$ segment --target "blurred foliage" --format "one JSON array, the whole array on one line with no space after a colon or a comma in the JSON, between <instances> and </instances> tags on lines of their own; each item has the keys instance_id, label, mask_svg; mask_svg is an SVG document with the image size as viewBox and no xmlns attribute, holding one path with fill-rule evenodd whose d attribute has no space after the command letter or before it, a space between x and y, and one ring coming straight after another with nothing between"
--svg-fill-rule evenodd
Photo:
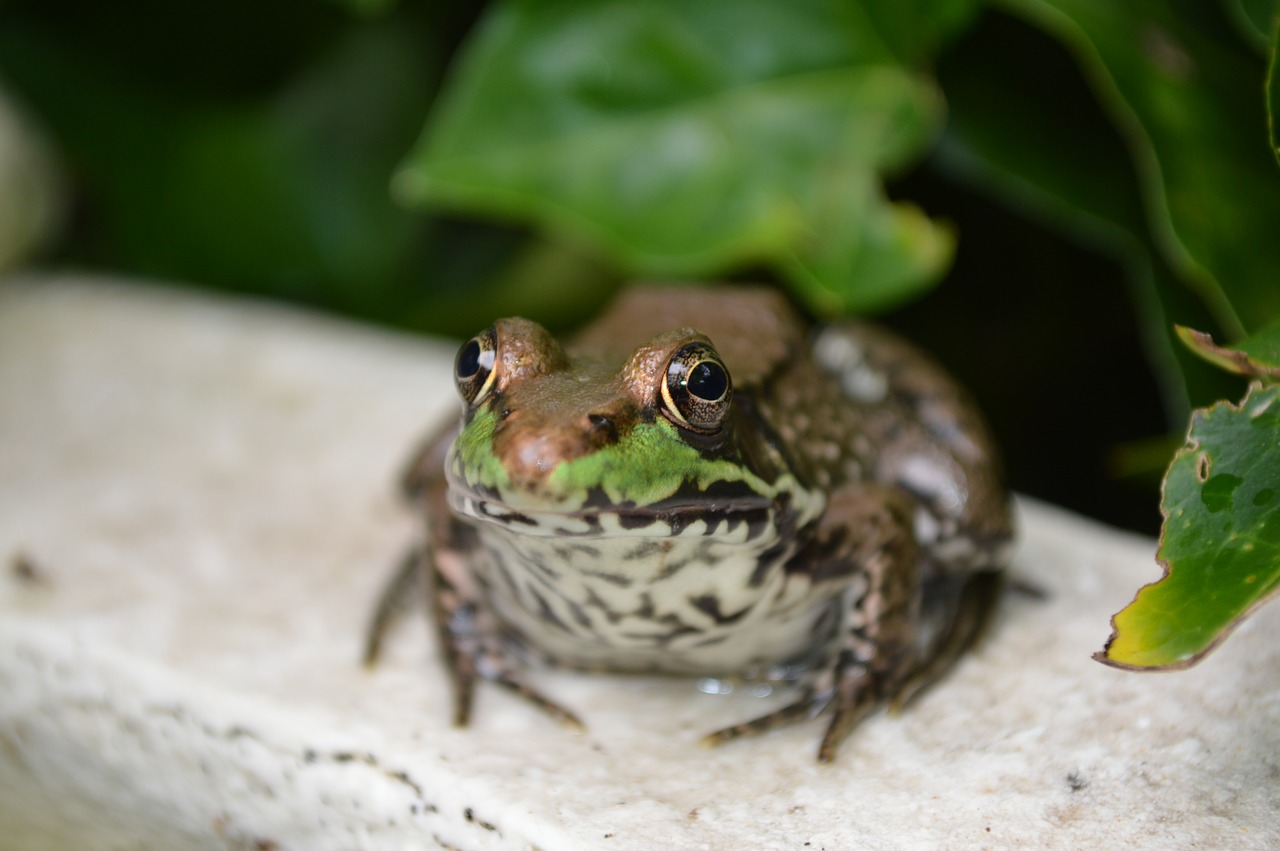
<instances>
[{"instance_id":1,"label":"blurred foliage","mask_svg":"<svg viewBox=\"0 0 1280 851\"><path fill-rule=\"evenodd\" d=\"M886 318L946 359L992 414L1017 487L1132 526L1153 522L1157 468L1138 469L1146 503L1106 476L1107 459L1146 459L1152 438L1179 429L1193 407L1239 395L1240 383L1175 344L1174 322L1235 342L1279 319L1280 173L1275 158L1277 0L822 0L679 3L674 0L516 0L444 4L413 0L235 0L213 5L140 0L5 0L0 3L0 77L51 138L71 183L71 218L44 260L283 298L390 324L462 336L502 314L523 313L560 329L584 320L629 276L775 279L815 312L911 305Z\"/></svg>"},{"instance_id":2,"label":"blurred foliage","mask_svg":"<svg viewBox=\"0 0 1280 851\"><path fill-rule=\"evenodd\" d=\"M1269 69L1265 89L1267 101L1268 120L1270 131L1270 142L1278 164L1280 161L1280 25L1276 25L1271 42Z\"/></svg>"},{"instance_id":3,"label":"blurred foliage","mask_svg":"<svg viewBox=\"0 0 1280 851\"><path fill-rule=\"evenodd\" d=\"M401 195L410 201L520 219L553 231L585 236L636 275L647 277L701 277L754 262L776 268L813 308L827 313L899 302L938 278L951 258L950 237L911 205L888 203L876 175L916 157L939 125L943 102L927 80L911 72L878 25L903 34L921 10L896 3L835 4L820 0L711 0L693 5L680 0L599 0L593 3L541 1L497 4L470 43L421 143L396 181Z\"/></svg>"}]
</instances>

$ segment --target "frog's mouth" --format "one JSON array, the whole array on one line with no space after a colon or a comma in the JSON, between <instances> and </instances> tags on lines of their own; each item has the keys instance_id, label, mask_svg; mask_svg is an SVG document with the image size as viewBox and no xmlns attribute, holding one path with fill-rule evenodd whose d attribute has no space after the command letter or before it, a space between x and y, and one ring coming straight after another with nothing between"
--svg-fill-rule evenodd
<instances>
[{"instance_id":1,"label":"frog's mouth","mask_svg":"<svg viewBox=\"0 0 1280 851\"><path fill-rule=\"evenodd\" d=\"M624 500L614 500L601 488L590 489L582 501L563 503L523 494L514 499L485 487L475 488L451 481L448 496L450 507L458 517L475 524L493 524L520 534L557 537L640 537L667 538L687 535L731 538L749 542L768 534L789 516L787 493L776 497L757 493L741 482L717 482L702 490L688 483L666 498L644 505Z\"/></svg>"}]
</instances>

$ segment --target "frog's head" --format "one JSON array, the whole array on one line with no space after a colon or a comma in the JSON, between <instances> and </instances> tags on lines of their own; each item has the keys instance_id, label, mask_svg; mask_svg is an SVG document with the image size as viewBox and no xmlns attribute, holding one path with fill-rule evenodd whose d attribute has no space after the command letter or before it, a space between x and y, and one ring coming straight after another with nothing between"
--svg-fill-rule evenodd
<instances>
[{"instance_id":1,"label":"frog's head","mask_svg":"<svg viewBox=\"0 0 1280 851\"><path fill-rule=\"evenodd\" d=\"M522 318L503 319L461 346L455 362L456 385L465 405L463 426L448 460L450 501L456 511L473 519L524 525L533 533L550 528L544 518L575 518L588 535L606 514L637 533L660 520L666 533L698 520L712 522L763 513L792 498L796 486L780 455L735 401L731 373L709 338L687 327L652 336L615 363L570 355L540 325Z\"/></svg>"}]
</instances>

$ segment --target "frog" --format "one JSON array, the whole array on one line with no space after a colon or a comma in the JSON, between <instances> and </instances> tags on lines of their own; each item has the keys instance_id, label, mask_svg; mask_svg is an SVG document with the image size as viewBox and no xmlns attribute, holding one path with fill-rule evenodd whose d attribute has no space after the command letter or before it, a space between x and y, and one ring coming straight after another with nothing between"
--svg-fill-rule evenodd
<instances>
[{"instance_id":1,"label":"frog","mask_svg":"<svg viewBox=\"0 0 1280 851\"><path fill-rule=\"evenodd\" d=\"M983 632L1000 595L1013 529L1001 464L990 430L966 391L934 360L901 337L861 319L812 323L778 290L765 286L684 287L655 285L626 288L597 319L562 344L540 324L521 318L502 318L458 348L453 377L463 410L427 439L402 476L403 493L425 522L425 540L407 557L377 603L366 640L365 662L374 663L387 628L408 597L425 597L452 688L454 724L468 725L478 682L503 686L571 727L583 727L579 716L528 684L530 667L685 676L717 682L762 683L790 691L782 707L705 735L702 744L718 744L808 719L827 718L816 758L829 763L854 728L878 708L900 709L947 673Z\"/></svg>"}]
</instances>

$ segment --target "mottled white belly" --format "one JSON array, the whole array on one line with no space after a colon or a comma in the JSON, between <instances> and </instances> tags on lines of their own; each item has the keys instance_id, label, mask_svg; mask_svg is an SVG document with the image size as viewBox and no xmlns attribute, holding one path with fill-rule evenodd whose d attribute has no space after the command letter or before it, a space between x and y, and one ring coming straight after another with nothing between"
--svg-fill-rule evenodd
<instances>
[{"instance_id":1,"label":"mottled white belly","mask_svg":"<svg viewBox=\"0 0 1280 851\"><path fill-rule=\"evenodd\" d=\"M805 574L788 574L783 568L795 545L779 543L771 522L753 532L744 524L707 535L705 522L693 522L678 535L658 537L659 525L640 530L623 528L614 517L603 515L592 534L556 536L485 522L478 529L486 553L479 568L495 614L507 629L555 663L575 667L717 675L770 675L769 669L821 653L829 636L832 588L816 589Z\"/></svg>"}]
</instances>

